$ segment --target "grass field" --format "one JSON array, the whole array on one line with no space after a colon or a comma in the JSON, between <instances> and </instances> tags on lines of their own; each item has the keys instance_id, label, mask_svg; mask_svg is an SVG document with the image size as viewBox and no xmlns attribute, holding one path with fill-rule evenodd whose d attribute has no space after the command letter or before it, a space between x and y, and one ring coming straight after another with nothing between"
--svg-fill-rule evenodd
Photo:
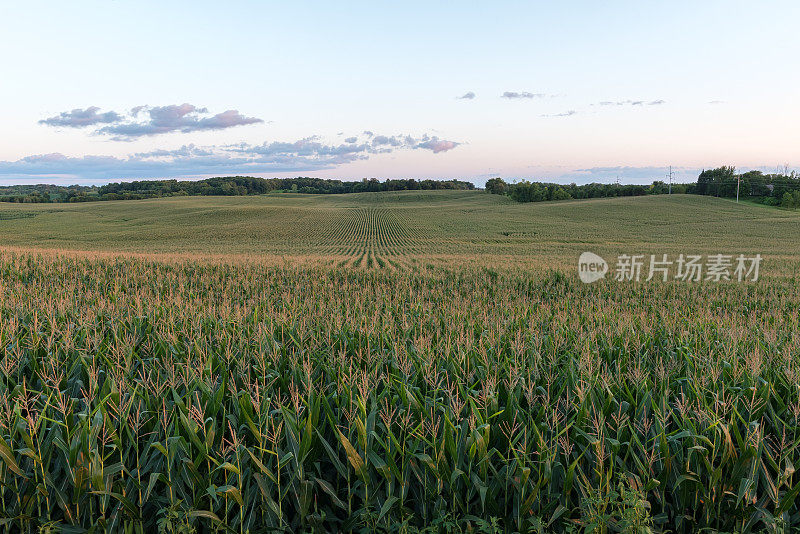
<instances>
[{"instance_id":1,"label":"grass field","mask_svg":"<svg viewBox=\"0 0 800 534\"><path fill-rule=\"evenodd\" d=\"M479 192L406 192L333 196L202 197L67 205L0 205L0 530L16 531L237 532L314 531L461 532L599 532L790 531L799 527L800 459L800 220L796 213L705 197L673 196L520 204ZM758 283L619 282L609 279L585 286L577 279L577 256L587 249L610 259L620 254L763 254L764 260Z\"/></svg>"}]
</instances>

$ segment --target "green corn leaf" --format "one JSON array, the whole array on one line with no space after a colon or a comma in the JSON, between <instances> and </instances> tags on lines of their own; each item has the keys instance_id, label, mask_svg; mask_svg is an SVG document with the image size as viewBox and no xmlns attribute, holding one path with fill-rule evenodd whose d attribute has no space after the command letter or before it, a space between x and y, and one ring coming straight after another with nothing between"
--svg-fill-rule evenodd
<instances>
[{"instance_id":1,"label":"green corn leaf","mask_svg":"<svg viewBox=\"0 0 800 534\"><path fill-rule=\"evenodd\" d=\"M394 505L399 499L394 496L389 496L386 500L381 507L377 521L381 521L386 514L391 510Z\"/></svg>"},{"instance_id":2,"label":"green corn leaf","mask_svg":"<svg viewBox=\"0 0 800 534\"><path fill-rule=\"evenodd\" d=\"M13 455L11 449L6 442L1 436L0 438L0 456L4 462L12 472L21 477L26 479L28 478L21 470Z\"/></svg>"},{"instance_id":3,"label":"green corn leaf","mask_svg":"<svg viewBox=\"0 0 800 534\"><path fill-rule=\"evenodd\" d=\"M221 495L225 495L234 498L240 506L245 506L239 489L235 487L230 485L225 486L221 486L217 488L217 493Z\"/></svg>"},{"instance_id":4,"label":"green corn leaf","mask_svg":"<svg viewBox=\"0 0 800 534\"><path fill-rule=\"evenodd\" d=\"M347 510L347 504L339 498L334 489L327 481L320 479L315 477L314 480L331 499L334 504L343 510Z\"/></svg>"}]
</instances>

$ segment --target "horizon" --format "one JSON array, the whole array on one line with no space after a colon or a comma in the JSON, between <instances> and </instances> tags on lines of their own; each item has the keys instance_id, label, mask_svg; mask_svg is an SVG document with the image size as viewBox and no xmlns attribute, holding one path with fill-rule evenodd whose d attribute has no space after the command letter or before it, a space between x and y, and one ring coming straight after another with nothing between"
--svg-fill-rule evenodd
<instances>
[{"instance_id":1,"label":"horizon","mask_svg":"<svg viewBox=\"0 0 800 534\"><path fill-rule=\"evenodd\" d=\"M739 171L800 169L793 128L800 118L792 92L800 76L788 67L800 49L791 36L800 6L784 0L758 6L720 1L646 6L630 1L599 5L587 2L564 6L508 2L493 6L407 5L401 7L356 3L347 11L320 2L275 6L244 2L223 6L204 1L188 10L152 2L107 4L98 0L77 6L46 2L45 8L19 4L0 7L0 43L8 51L0 97L6 104L0 150L0 185L88 185L162 179L190 180L239 175L273 178L300 176L356 182L362 178L464 180L481 187L492 177L566 184L605 183L641 184L664 180L671 164L678 184L695 181L700 170L731 164Z\"/></svg>"},{"instance_id":2,"label":"horizon","mask_svg":"<svg viewBox=\"0 0 800 534\"><path fill-rule=\"evenodd\" d=\"M295 176L273 176L267 177L251 175L215 175L202 177L136 178L85 184L77 183L57 183L47 182L11 183L7 184L0 182L0 189L18 187L55 187L68 188L77 187L98 188L108 185L114 185L139 182L164 182L168 181L185 182L195 182L213 179L246 178L257 178L267 180L296 180L309 178L346 183L363 182L375 180L381 183L392 181L415 181L419 183L427 181L442 182L459 182L472 184L478 189L484 189L486 185L486 180L480 183L473 180L456 178L386 178L366 177L349 179L329 178L323 178L299 175ZM658 183L669 184L668 178L654 179L650 181L624 181L620 180L579 182L577 181L565 182L497 176L508 184L517 184L525 182L564 186L607 185L634 186L650 186ZM765 172L760 169L750 169L746 171L734 169L737 175L754 171L761 172L765 176L795 176L797 171L786 169L775 169ZM697 178L687 181L672 181L672 185L689 185L697 183Z\"/></svg>"}]
</instances>

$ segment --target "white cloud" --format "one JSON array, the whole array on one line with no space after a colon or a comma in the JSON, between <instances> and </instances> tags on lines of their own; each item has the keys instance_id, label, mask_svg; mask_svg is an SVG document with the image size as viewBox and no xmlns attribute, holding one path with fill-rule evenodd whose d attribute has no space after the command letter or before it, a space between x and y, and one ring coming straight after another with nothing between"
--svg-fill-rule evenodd
<instances>
[{"instance_id":1,"label":"white cloud","mask_svg":"<svg viewBox=\"0 0 800 534\"><path fill-rule=\"evenodd\" d=\"M372 155L404 150L429 150L436 154L455 149L460 143L426 135L419 137L404 135L373 135L369 141L359 142L357 137L347 138L344 143L328 144L315 137L310 137L291 142L276 141L253 145L248 143L208 146L185 145L177 149L161 149L130 154L124 157L89 155L74 157L56 153L33 155L13 161L0 161L0 178L24 179L57 175L72 176L94 181L156 177L171 177L207 174L236 174L307 171L329 169L357 161L369 159Z\"/></svg>"},{"instance_id":2,"label":"white cloud","mask_svg":"<svg viewBox=\"0 0 800 534\"><path fill-rule=\"evenodd\" d=\"M115 140L131 140L137 138L175 132L185 133L208 130L220 130L243 125L263 123L262 119L244 116L238 110L228 110L211 116L207 109L186 103L178 105L158 106L136 106L127 114L122 114L112 111L98 114L99 108L94 106L84 109L76 109L39 121L42 124L59 127L84 128L99 127L93 130L93 134L110 136Z\"/></svg>"}]
</instances>

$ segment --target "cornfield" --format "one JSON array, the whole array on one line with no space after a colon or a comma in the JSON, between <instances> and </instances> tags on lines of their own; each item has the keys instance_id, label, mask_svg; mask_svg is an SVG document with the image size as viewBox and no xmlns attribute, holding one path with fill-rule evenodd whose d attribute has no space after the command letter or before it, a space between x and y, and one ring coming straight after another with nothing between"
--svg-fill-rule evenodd
<instances>
[{"instance_id":1,"label":"cornfield","mask_svg":"<svg viewBox=\"0 0 800 534\"><path fill-rule=\"evenodd\" d=\"M397 269L342 268L330 265L163 260L4 252L0 258L0 526L5 532L64 531L152 532L393 531L408 532L693 531L704 528L731 531L783 531L800 525L798 462L800 402L800 286L795 278L776 278L754 284L602 283L588 287L560 271L426 265Z\"/></svg>"}]
</instances>

